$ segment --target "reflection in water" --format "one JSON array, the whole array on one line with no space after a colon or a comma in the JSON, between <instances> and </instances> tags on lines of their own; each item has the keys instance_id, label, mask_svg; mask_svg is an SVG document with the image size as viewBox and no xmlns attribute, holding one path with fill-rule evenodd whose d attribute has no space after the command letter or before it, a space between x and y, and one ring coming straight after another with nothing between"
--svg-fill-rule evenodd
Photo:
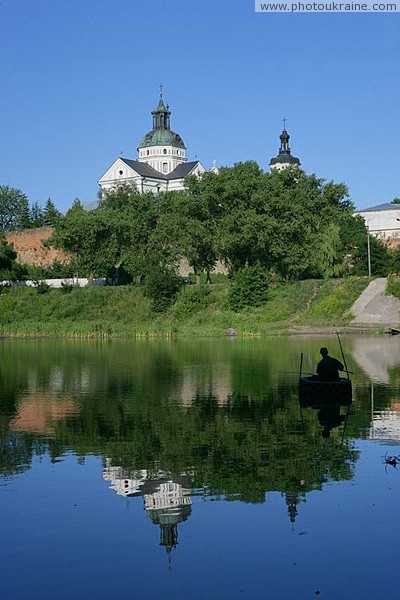
<instances>
[{"instance_id":1,"label":"reflection in water","mask_svg":"<svg viewBox=\"0 0 400 600\"><path fill-rule=\"evenodd\" d=\"M329 600L354 597L354 581L357 586L357 597L369 598L394 597L396 564L392 561L388 578L388 557L396 555L398 536L390 508L400 492L399 472L386 466L396 466L400 449L387 448L388 463L382 468L384 450L379 446L400 440L400 339L350 337L342 339L353 381L353 403L328 403L317 397L302 406L298 396L298 361L304 351L304 371L315 368L321 345L327 345L337 355L336 341L300 337L268 340L237 340L128 342L0 341L0 498L2 511L13 516L2 520L2 591L4 597L53 597L99 597L136 592L147 597L165 597L165 590L176 597L211 598L311 598L317 590ZM167 572L165 548L169 566L173 555L174 569ZM20 578L21 563L28 576ZM380 444L368 443L369 438L379 439ZM364 558L359 563L352 558L358 554Z\"/></svg>"},{"instance_id":2,"label":"reflection in water","mask_svg":"<svg viewBox=\"0 0 400 600\"><path fill-rule=\"evenodd\" d=\"M10 430L14 432L28 432L46 435L54 434L55 423L72 415L76 415L79 410L77 402L73 399L69 397L61 395L57 397L52 391L43 390L39 393L27 394L17 403L16 415L10 420Z\"/></svg>"},{"instance_id":3,"label":"reflection in water","mask_svg":"<svg viewBox=\"0 0 400 600\"><path fill-rule=\"evenodd\" d=\"M144 499L144 506L147 514L153 523L160 526L160 545L166 548L170 562L172 549L178 544L178 524L187 520L191 513L192 500L191 496L192 490L187 487L190 485L187 476L168 478L167 474L160 471L155 478L151 478L150 474L144 470L127 475L121 467L111 466L111 460L106 458L106 466L103 471L103 478L111 482L111 488L119 495L126 497L142 495Z\"/></svg>"},{"instance_id":4,"label":"reflection in water","mask_svg":"<svg viewBox=\"0 0 400 600\"><path fill-rule=\"evenodd\" d=\"M300 352L304 350L309 366L318 360L321 339L247 341L127 343L5 342L0 345L0 410L1 474L6 478L30 468L33 457L48 453L52 459L72 450L82 463L87 454L104 456L104 477L119 496L143 496L146 512L161 529L161 543L169 550L177 544L177 525L189 518L193 493L216 499L238 500L264 504L268 492L280 492L291 524L295 523L299 503L306 501L308 492L322 489L325 482L351 479L358 453L354 448L353 438L388 437L387 421L394 422L400 385L399 355L394 359L396 341L379 338L349 338L346 342L346 352L354 351L348 367L354 372L354 405L312 405L315 410L299 410L295 370ZM372 409L370 380L364 376L371 363L366 360L368 342L376 373L391 381L391 386L375 384ZM378 434L377 419L379 413L382 425ZM381 351L386 342L390 350Z\"/></svg>"}]
</instances>

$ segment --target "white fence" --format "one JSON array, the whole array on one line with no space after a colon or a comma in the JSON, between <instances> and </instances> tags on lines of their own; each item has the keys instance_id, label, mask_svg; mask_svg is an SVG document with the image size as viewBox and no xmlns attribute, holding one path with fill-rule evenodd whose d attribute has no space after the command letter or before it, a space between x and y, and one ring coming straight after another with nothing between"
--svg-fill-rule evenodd
<instances>
[{"instance_id":1,"label":"white fence","mask_svg":"<svg viewBox=\"0 0 400 600\"><path fill-rule=\"evenodd\" d=\"M70 285L81 287L86 287L84 286L91 285L103 286L107 283L105 278L99 278L93 279L90 283L88 278L65 278L63 279L43 279L37 280L15 281L1 281L0 285L11 286L19 286L36 287L39 283L44 283L48 285L53 288L62 288L63 286Z\"/></svg>"}]
</instances>

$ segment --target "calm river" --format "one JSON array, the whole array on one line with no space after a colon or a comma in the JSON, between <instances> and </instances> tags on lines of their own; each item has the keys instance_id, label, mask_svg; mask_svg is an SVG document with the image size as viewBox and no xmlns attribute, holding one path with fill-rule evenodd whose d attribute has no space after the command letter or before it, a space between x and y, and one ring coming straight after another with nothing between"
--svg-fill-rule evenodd
<instances>
[{"instance_id":1,"label":"calm river","mask_svg":"<svg viewBox=\"0 0 400 600\"><path fill-rule=\"evenodd\" d=\"M302 599L359 600L399 598L400 556L399 516L400 468L393 457L400 455L400 338L358 336L342 338L349 370L353 371L353 402L333 418L314 408L300 408L297 393L299 354L304 353L304 371L312 371L319 358L319 347L326 344L334 357L342 358L335 337L300 337L247 340L235 339L183 341L124 341L0 340L0 597L7 599L169 598L180 599Z\"/></svg>"}]
</instances>

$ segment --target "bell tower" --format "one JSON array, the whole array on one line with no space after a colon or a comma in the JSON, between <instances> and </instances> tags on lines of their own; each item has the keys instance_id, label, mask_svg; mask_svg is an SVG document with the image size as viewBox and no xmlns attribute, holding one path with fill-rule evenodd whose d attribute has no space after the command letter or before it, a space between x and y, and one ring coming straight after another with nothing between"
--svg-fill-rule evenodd
<instances>
[{"instance_id":1,"label":"bell tower","mask_svg":"<svg viewBox=\"0 0 400 600\"><path fill-rule=\"evenodd\" d=\"M286 117L283 120L283 128L282 132L280 136L280 146L277 157L272 158L269 164L271 169L281 170L290 166L300 166L300 161L298 158L291 155L291 151L289 146L289 142L290 136L286 129Z\"/></svg>"}]
</instances>

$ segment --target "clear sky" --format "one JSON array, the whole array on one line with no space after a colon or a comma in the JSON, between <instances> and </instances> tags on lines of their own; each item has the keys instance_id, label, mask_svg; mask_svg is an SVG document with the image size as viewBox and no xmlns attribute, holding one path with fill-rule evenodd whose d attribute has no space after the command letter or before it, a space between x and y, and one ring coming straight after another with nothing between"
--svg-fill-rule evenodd
<instances>
[{"instance_id":1,"label":"clear sky","mask_svg":"<svg viewBox=\"0 0 400 600\"><path fill-rule=\"evenodd\" d=\"M62 211L68 208L76 196L85 202L96 198L99 178L122 151L124 157L136 159L139 140L151 127L151 112L157 104L159 83L164 84L164 97L172 111L172 128L182 136L190 159L199 158L207 169L215 156L219 166L254 159L266 170L271 156L276 156L283 117L287 118L293 154L299 157L305 170L325 178L346 182L357 208L387 202L400 195L399 171L400 93L400 14L255 14L253 0L0 0L0 184L21 188L32 201L44 203L49 196Z\"/></svg>"}]
</instances>

